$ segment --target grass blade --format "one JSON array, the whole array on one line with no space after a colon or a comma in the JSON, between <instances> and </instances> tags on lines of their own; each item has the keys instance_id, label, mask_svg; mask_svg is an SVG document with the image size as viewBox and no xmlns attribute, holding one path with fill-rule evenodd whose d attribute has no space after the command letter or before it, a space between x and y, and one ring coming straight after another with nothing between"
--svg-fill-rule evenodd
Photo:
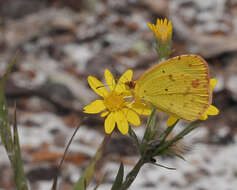
<instances>
[{"instance_id":1,"label":"grass blade","mask_svg":"<svg viewBox=\"0 0 237 190\"><path fill-rule=\"evenodd\" d=\"M15 105L14 110L14 119L13 130L14 142L13 140L14 148L14 162L13 166L14 174L14 180L18 190L28 190L26 177L24 172L23 163L21 157L21 151L20 147L18 131L17 124L16 103Z\"/></svg>"},{"instance_id":2,"label":"grass blade","mask_svg":"<svg viewBox=\"0 0 237 190\"><path fill-rule=\"evenodd\" d=\"M121 163L119 169L119 170L114 183L111 189L112 190L119 190L121 186L123 181L124 171L124 167L123 163Z\"/></svg>"}]
</instances>

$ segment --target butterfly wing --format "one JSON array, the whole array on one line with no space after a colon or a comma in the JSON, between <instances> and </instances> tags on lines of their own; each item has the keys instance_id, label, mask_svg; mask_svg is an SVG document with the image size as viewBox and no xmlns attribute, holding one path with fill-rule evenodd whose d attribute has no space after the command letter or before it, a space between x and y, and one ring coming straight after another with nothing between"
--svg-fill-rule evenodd
<instances>
[{"instance_id":1,"label":"butterfly wing","mask_svg":"<svg viewBox=\"0 0 237 190\"><path fill-rule=\"evenodd\" d=\"M209 71L208 66L204 59L197 55L184 55L169 59L162 63L156 66L149 70L139 78L136 84L135 89L135 95L145 101L148 102L160 110L168 113L174 116L185 120L192 121L198 119L203 112L207 109L211 102L211 97L209 87Z\"/></svg>"}]
</instances>

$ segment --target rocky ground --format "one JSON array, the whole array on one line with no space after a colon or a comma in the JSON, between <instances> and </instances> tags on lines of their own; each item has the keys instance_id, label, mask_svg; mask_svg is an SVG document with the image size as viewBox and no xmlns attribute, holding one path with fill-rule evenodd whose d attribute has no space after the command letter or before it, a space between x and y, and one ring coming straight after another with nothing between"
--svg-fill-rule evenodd
<instances>
[{"instance_id":1,"label":"rocky ground","mask_svg":"<svg viewBox=\"0 0 237 190\"><path fill-rule=\"evenodd\" d=\"M66 190L71 188L95 152L104 136L103 121L99 116L93 115L85 118L82 112L82 107L97 97L87 85L87 76L92 75L102 79L105 68L110 69L117 79L127 68L133 68L136 79L147 69L156 64L157 56L153 46L154 38L146 23L150 22L154 23L157 17L163 18L167 17L172 20L174 29L172 56L193 53L199 54L205 58L210 66L211 76L218 78L218 84L214 92L213 103L220 109L220 114L203 122L201 127L183 141L190 149L184 156L186 161L169 158L163 158L157 162L170 167L176 167L176 171L168 170L147 165L142 170L131 189L196 190L234 190L237 186L237 85L237 0L178 0L123 0L117 1L109 0L67 1L45 0L40 1L34 0L0 0L0 74L4 73L7 65L18 49L19 57L13 71L9 76L6 87L6 93L11 118L14 102L17 100L19 133L25 169L31 189L38 190L50 189L53 177L56 172L56 166L61 157L65 147L77 124L86 119L83 125L79 130L70 148L69 155L64 164L60 179L60 189ZM98 168L91 190L104 174L104 180L99 189L110 189L120 162L124 161L127 172L135 163L137 154L130 139L117 133L113 135L112 139L105 153L105 158ZM0 146L0 189L9 190L15 189L12 183L12 172L4 148ZM135 131L141 135L145 129L141 127ZM167 119L165 115L159 115L161 120ZM181 122L178 127L186 125Z\"/></svg>"}]
</instances>

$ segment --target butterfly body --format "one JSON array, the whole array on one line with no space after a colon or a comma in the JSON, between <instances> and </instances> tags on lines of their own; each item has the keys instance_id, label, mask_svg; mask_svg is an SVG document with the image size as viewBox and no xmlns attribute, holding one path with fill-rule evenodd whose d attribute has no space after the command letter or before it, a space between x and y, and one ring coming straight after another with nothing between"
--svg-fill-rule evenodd
<instances>
[{"instance_id":1,"label":"butterfly body","mask_svg":"<svg viewBox=\"0 0 237 190\"><path fill-rule=\"evenodd\" d=\"M148 103L162 111L166 112L175 117L183 119L189 121L193 121L199 118L205 111L211 103L211 95L209 87L209 71L208 66L204 59L197 55L184 55L169 59L156 66L152 68L146 72L133 84L127 84L129 88L133 89L134 96Z\"/></svg>"}]
</instances>

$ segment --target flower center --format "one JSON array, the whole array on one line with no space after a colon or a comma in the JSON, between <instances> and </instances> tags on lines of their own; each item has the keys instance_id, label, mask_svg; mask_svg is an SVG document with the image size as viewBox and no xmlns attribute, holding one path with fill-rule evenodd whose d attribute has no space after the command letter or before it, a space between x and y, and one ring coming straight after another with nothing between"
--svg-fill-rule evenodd
<instances>
[{"instance_id":1,"label":"flower center","mask_svg":"<svg viewBox=\"0 0 237 190\"><path fill-rule=\"evenodd\" d=\"M119 110L120 109L124 107L125 100L124 100L122 96L115 93L116 92L110 92L108 96L104 98L104 103L106 107L110 112Z\"/></svg>"}]
</instances>

